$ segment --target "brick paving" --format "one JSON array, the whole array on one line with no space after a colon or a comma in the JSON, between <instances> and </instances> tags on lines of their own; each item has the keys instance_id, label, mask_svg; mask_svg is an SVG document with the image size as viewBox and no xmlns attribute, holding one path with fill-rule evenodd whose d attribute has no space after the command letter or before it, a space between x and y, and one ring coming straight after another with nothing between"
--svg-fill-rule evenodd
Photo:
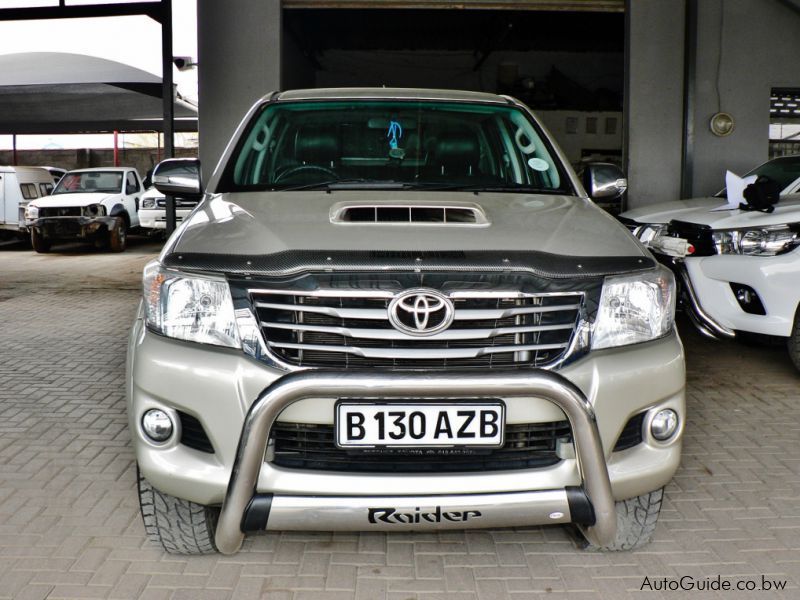
<instances>
[{"instance_id":1,"label":"brick paving","mask_svg":"<svg viewBox=\"0 0 800 600\"><path fill-rule=\"evenodd\" d=\"M583 599L668 598L800 598L800 379L781 347L708 342L683 326L689 368L687 425L682 466L669 488L654 542L634 553L596 554L579 551L566 530L558 527L416 534L267 534L249 537L237 556L177 557L164 554L145 539L135 494L134 465L124 408L123 371L126 336L138 299L138 272L158 246L133 239L132 247L122 255L101 254L82 248L41 256L13 245L0 246L0 599L136 598L156 599L402 600L578 598ZM684 576L702 580L719 576L730 581L786 580L786 591L714 592L639 591L645 577L654 582Z\"/></svg>"}]
</instances>

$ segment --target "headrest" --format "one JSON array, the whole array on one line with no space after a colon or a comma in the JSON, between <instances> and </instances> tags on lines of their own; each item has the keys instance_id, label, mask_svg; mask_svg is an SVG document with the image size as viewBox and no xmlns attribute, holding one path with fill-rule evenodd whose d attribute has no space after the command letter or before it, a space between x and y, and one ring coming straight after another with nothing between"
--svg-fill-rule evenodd
<instances>
[{"instance_id":1,"label":"headrest","mask_svg":"<svg viewBox=\"0 0 800 600\"><path fill-rule=\"evenodd\" d=\"M477 167L480 155L478 141L475 135L468 133L448 133L440 136L437 142L435 153L436 159L438 163L444 166L455 167L466 167L468 166Z\"/></svg>"},{"instance_id":2,"label":"headrest","mask_svg":"<svg viewBox=\"0 0 800 600\"><path fill-rule=\"evenodd\" d=\"M295 158L304 163L320 165L328 165L339 158L340 155L337 137L333 131L329 129L315 128L307 128L298 130L295 140Z\"/></svg>"}]
</instances>

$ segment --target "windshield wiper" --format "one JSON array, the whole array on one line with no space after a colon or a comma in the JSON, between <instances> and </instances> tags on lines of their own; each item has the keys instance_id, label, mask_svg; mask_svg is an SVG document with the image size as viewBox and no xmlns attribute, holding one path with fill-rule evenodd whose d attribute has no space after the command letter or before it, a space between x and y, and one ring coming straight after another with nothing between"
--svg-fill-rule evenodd
<instances>
[{"instance_id":1,"label":"windshield wiper","mask_svg":"<svg viewBox=\"0 0 800 600\"><path fill-rule=\"evenodd\" d=\"M522 193L545 194L566 194L565 190L540 188L529 186L522 186L475 184L444 184L432 182L421 182L416 184L410 184L410 186L415 188L434 191L466 191L478 193L479 192L505 192Z\"/></svg>"},{"instance_id":2,"label":"windshield wiper","mask_svg":"<svg viewBox=\"0 0 800 600\"><path fill-rule=\"evenodd\" d=\"M280 191L321 190L332 191L340 189L375 189L379 190L384 189L404 189L414 184L390 180L376 180L364 178L348 178L346 179L338 179L286 187L274 187L273 190Z\"/></svg>"}]
</instances>

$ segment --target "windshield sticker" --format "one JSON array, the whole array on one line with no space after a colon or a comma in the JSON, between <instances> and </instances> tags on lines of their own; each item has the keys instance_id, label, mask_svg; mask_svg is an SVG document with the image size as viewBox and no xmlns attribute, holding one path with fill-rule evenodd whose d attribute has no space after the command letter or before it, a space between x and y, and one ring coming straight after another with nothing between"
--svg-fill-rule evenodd
<instances>
[{"instance_id":1,"label":"windshield sticker","mask_svg":"<svg viewBox=\"0 0 800 600\"><path fill-rule=\"evenodd\" d=\"M532 158L528 160L528 166L532 169L536 171L543 172L547 171L549 168L549 164L544 160L540 158Z\"/></svg>"},{"instance_id":2,"label":"windshield sticker","mask_svg":"<svg viewBox=\"0 0 800 600\"><path fill-rule=\"evenodd\" d=\"M387 137L389 140L389 144L391 149L398 148L399 141L402 137L403 132L402 127L399 122L395 120L391 120L388 128Z\"/></svg>"}]
</instances>

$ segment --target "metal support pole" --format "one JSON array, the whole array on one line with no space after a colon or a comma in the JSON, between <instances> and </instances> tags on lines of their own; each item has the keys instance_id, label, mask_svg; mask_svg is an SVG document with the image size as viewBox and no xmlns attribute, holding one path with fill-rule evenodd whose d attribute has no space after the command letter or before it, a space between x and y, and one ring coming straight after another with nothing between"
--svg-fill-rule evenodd
<instances>
[{"instance_id":1,"label":"metal support pole","mask_svg":"<svg viewBox=\"0 0 800 600\"><path fill-rule=\"evenodd\" d=\"M118 134L118 130L114 130L113 135L114 142L113 143L113 162L115 167L120 167L119 160Z\"/></svg>"},{"instance_id":2,"label":"metal support pole","mask_svg":"<svg viewBox=\"0 0 800 600\"><path fill-rule=\"evenodd\" d=\"M695 133L696 83L698 28L698 0L686 0L685 16L684 61L683 138L681 180L681 199L693 198L693 176Z\"/></svg>"},{"instance_id":3,"label":"metal support pole","mask_svg":"<svg viewBox=\"0 0 800 600\"><path fill-rule=\"evenodd\" d=\"M12 138L12 164L17 167L17 135L13 133Z\"/></svg>"},{"instance_id":4,"label":"metal support pole","mask_svg":"<svg viewBox=\"0 0 800 600\"><path fill-rule=\"evenodd\" d=\"M162 38L162 86L163 110L164 158L174 158L174 106L172 28L172 13L171 0L161 0L161 6L162 16L161 20ZM165 198L166 226L166 234L170 235L174 232L176 225L176 214L175 201L173 195L167 194Z\"/></svg>"}]
</instances>

